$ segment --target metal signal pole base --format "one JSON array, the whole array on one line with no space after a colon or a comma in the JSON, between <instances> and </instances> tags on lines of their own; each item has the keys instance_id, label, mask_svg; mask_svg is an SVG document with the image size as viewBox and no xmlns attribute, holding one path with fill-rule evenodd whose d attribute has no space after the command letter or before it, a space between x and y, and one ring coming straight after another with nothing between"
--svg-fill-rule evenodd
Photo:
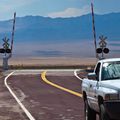
<instances>
[{"instance_id":1,"label":"metal signal pole base","mask_svg":"<svg viewBox=\"0 0 120 120\"><path fill-rule=\"evenodd\" d=\"M6 54L3 58L3 70L8 70L9 68L8 61L10 57L11 59L11 54L7 55L6 57Z\"/></svg>"},{"instance_id":2,"label":"metal signal pole base","mask_svg":"<svg viewBox=\"0 0 120 120\"><path fill-rule=\"evenodd\" d=\"M8 58L5 58L4 56L3 61L3 70L8 70L9 69L8 64Z\"/></svg>"}]
</instances>

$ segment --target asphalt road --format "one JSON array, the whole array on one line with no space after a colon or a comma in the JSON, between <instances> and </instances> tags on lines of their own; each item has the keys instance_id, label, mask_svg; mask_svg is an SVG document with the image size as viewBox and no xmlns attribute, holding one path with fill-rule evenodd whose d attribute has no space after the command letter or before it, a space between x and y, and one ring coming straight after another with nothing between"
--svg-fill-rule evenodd
<instances>
[{"instance_id":1,"label":"asphalt road","mask_svg":"<svg viewBox=\"0 0 120 120\"><path fill-rule=\"evenodd\" d=\"M64 71L60 70L56 71L47 71L47 73L45 73L45 77L48 82L44 81L42 76L43 74L43 70L41 71L37 71L36 74L31 74L33 73L28 74L23 71L22 73L18 72L17 73L12 75L7 79L7 83L10 88L16 96L21 102L25 108L26 108L33 118L32 117L31 120L35 119L36 120L82 120L84 119L83 110L84 112L83 104L83 100L81 97L81 80L80 80L74 75L74 71ZM16 101L5 86L4 83L4 78L1 78L0 85L0 94L1 98L0 103L0 119L3 120L26 120L30 119L25 113L23 110Z\"/></svg>"}]
</instances>

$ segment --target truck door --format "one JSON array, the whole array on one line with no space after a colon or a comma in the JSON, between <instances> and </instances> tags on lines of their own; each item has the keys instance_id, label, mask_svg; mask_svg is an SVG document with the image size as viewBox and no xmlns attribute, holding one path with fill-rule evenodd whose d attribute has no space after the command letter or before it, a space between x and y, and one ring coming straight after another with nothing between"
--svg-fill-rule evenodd
<instances>
[{"instance_id":1,"label":"truck door","mask_svg":"<svg viewBox=\"0 0 120 120\"><path fill-rule=\"evenodd\" d=\"M98 86L97 86L99 78L100 70L101 63L98 63L96 66L95 71L94 71L96 74L97 75L96 79L92 80L91 80L89 88L89 92L90 100L91 107L92 107L97 110L98 109L97 105L98 107L98 102L96 92L96 90Z\"/></svg>"}]
</instances>

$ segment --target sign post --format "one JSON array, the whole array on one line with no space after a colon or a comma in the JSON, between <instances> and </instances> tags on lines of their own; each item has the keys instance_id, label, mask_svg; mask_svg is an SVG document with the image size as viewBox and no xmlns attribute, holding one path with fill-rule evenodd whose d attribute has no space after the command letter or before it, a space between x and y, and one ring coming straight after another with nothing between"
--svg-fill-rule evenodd
<instances>
[{"instance_id":1,"label":"sign post","mask_svg":"<svg viewBox=\"0 0 120 120\"><path fill-rule=\"evenodd\" d=\"M12 32L11 47L10 45L9 40L6 36L3 40L3 48L0 48L0 53L4 54L3 55L3 70L8 70L9 66L8 68L8 61L12 56L13 44L14 38L15 24L16 17L16 13L14 13L13 27Z\"/></svg>"},{"instance_id":2,"label":"sign post","mask_svg":"<svg viewBox=\"0 0 120 120\"><path fill-rule=\"evenodd\" d=\"M9 39L8 40L6 36L3 40L4 43L3 44L4 53L3 60L3 69L6 70L8 69L8 60L10 57L11 51L8 50L10 50L9 46L10 48Z\"/></svg>"},{"instance_id":3,"label":"sign post","mask_svg":"<svg viewBox=\"0 0 120 120\"><path fill-rule=\"evenodd\" d=\"M108 54L109 53L109 49L105 46L107 46L107 41L106 43L107 37L104 37L103 35L99 37L100 41L99 44L99 48L97 48L96 52L99 54L101 54L101 57L99 56L100 59L104 59L105 58L105 54Z\"/></svg>"}]
</instances>

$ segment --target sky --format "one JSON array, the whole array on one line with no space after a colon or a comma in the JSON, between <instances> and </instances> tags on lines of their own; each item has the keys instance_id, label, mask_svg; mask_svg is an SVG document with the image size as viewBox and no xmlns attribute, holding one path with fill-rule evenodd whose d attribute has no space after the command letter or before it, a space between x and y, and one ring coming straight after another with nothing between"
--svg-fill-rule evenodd
<instances>
[{"instance_id":1,"label":"sky","mask_svg":"<svg viewBox=\"0 0 120 120\"><path fill-rule=\"evenodd\" d=\"M120 12L120 0L4 0L0 0L0 20L5 20L10 19L13 17L13 13L16 11L18 17L29 15L33 15L35 16L37 15L50 17L54 18L59 17L73 17L80 16L85 14L90 13L91 9L90 10L90 5L91 1L94 3L94 9L95 13L100 14L104 14L114 12Z\"/></svg>"}]
</instances>

